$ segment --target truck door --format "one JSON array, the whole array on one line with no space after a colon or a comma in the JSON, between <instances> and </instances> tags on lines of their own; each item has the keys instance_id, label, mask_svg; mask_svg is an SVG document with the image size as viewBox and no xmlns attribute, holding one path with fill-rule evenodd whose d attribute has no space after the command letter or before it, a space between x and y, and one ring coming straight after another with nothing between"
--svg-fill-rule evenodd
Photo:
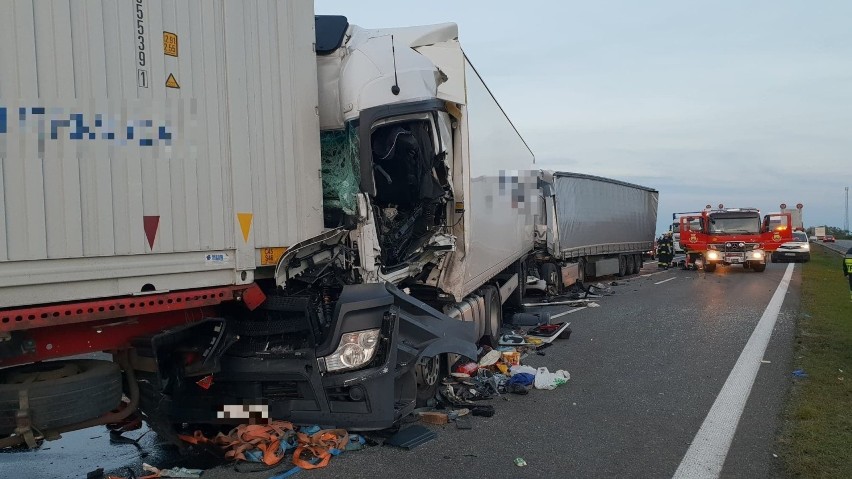
<instances>
[{"instance_id":1,"label":"truck door","mask_svg":"<svg viewBox=\"0 0 852 479\"><path fill-rule=\"evenodd\" d=\"M704 232L701 216L682 216L680 219L680 229L679 227L680 236L679 240L685 250L696 249L696 248L688 246L706 242L702 236Z\"/></svg>"},{"instance_id":2,"label":"truck door","mask_svg":"<svg viewBox=\"0 0 852 479\"><path fill-rule=\"evenodd\" d=\"M784 243L792 240L792 218L790 213L772 213L764 216L761 232L761 241L764 246L764 250L771 252L777 250L780 245Z\"/></svg>"}]
</instances>

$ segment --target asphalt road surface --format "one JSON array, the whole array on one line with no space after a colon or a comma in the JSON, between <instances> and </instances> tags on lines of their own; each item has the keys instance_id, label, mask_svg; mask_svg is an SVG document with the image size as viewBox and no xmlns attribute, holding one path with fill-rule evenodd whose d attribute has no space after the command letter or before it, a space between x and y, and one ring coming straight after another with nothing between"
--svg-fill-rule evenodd
<instances>
[{"instance_id":1,"label":"asphalt road surface","mask_svg":"<svg viewBox=\"0 0 852 479\"><path fill-rule=\"evenodd\" d=\"M852 248L852 240L838 240L833 243L825 243L819 242L819 244L825 247L839 252L843 254L850 248Z\"/></svg>"},{"instance_id":2,"label":"asphalt road surface","mask_svg":"<svg viewBox=\"0 0 852 479\"><path fill-rule=\"evenodd\" d=\"M751 390L733 390L748 397L738 423L722 424L715 414L731 417L730 401L721 399L714 405L744 349L754 351L750 339L789 266L771 263L763 274L736 267L721 267L711 274L675 269L660 271L651 263L640 274L618 281L613 294L599 300L600 307L577 310L558 319L570 321L573 335L545 350L546 355L525 358L526 364L570 371L571 381L553 391L534 390L528 395L491 400L497 412L493 418L471 417L472 430L459 430L453 425L433 426L439 437L410 451L379 446L340 455L325 469L301 472L295 477L327 478L354 477L442 478L591 477L673 477L703 424L736 430L729 449L722 449L720 477L762 478L783 476L774 444L783 400L792 379L794 324L800 297L799 265L793 265L789 288L778 299L780 314L763 319L771 334L766 351L758 359L750 358L745 366L759 364ZM171 465L174 455L156 445L153 432L145 436L140 450L130 445L110 445L103 429L92 429L67 435L63 440L45 443L45 450L0 455L0 477L46 477L81 477L98 466L113 471L124 465L138 469L142 461L158 465ZM204 478L242 477L247 479L271 477L272 473L237 474L227 467L205 471ZM517 468L513 461L521 456L529 465ZM569 308L551 307L553 313L566 312ZM705 438L695 445L701 455Z\"/></svg>"}]
</instances>

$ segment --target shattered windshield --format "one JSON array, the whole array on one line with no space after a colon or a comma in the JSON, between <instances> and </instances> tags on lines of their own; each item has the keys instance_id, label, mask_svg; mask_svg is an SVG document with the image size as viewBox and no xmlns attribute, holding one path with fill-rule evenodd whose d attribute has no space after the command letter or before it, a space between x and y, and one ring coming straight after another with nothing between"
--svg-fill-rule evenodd
<instances>
[{"instance_id":1,"label":"shattered windshield","mask_svg":"<svg viewBox=\"0 0 852 479\"><path fill-rule=\"evenodd\" d=\"M750 216L746 217L740 216L728 217L712 216L710 220L710 233L719 235L724 234L758 234L760 231L760 221L758 216Z\"/></svg>"}]
</instances>

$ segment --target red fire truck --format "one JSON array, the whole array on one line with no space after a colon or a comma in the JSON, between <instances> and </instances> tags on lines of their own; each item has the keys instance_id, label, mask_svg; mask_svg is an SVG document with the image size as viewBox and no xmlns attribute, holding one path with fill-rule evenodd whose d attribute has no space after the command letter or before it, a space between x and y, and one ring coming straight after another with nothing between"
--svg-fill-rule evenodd
<instances>
[{"instance_id":1,"label":"red fire truck","mask_svg":"<svg viewBox=\"0 0 852 479\"><path fill-rule=\"evenodd\" d=\"M738 264L758 272L763 272L766 267L767 256L782 244L792 239L792 218L789 212L768 214L762 217L760 211L755 208L725 208L721 203L717 209L712 209L709 205L699 213L682 216L680 220L680 244L687 254L687 267L698 267L703 265L705 272L713 272L718 265L729 265Z\"/></svg>"}]
</instances>

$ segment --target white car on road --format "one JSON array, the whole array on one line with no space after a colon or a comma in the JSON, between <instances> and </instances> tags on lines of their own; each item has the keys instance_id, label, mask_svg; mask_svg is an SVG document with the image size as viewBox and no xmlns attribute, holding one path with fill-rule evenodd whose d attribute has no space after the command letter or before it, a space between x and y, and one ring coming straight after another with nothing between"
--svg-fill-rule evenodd
<instances>
[{"instance_id":1,"label":"white car on road","mask_svg":"<svg viewBox=\"0 0 852 479\"><path fill-rule=\"evenodd\" d=\"M797 231L793 233L793 240L782 244L776 251L772 253L771 258L772 262L781 262L798 261L807 262L810 258L810 248L807 233Z\"/></svg>"}]
</instances>

